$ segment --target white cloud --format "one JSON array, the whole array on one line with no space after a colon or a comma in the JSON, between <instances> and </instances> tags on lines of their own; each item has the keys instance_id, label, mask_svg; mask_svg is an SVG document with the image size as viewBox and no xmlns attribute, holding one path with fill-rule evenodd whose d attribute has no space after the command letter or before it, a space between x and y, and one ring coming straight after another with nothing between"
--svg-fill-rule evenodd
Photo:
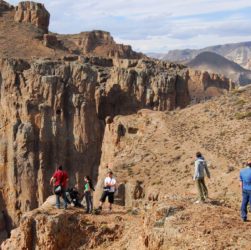
<instances>
[{"instance_id":1,"label":"white cloud","mask_svg":"<svg viewBox=\"0 0 251 250\"><path fill-rule=\"evenodd\" d=\"M134 49L140 50L145 52L150 51L166 51L170 49L202 47L215 44L235 42L251 40L251 0L148 0L79 0L75 1L71 0L41 0L45 5L51 14L51 21L50 30L61 33L75 33L88 30L99 29L110 31L118 42L127 43L131 44ZM14 0L10 0L11 4L15 4L19 1Z\"/></svg>"}]
</instances>

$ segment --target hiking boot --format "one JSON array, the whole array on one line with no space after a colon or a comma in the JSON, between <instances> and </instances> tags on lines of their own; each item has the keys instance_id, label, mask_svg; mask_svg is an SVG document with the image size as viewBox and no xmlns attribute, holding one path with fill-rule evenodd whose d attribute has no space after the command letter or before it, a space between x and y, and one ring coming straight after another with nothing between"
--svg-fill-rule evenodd
<instances>
[{"instance_id":1,"label":"hiking boot","mask_svg":"<svg viewBox=\"0 0 251 250\"><path fill-rule=\"evenodd\" d=\"M205 203L205 201L203 200L198 200L193 203L198 204Z\"/></svg>"},{"instance_id":2,"label":"hiking boot","mask_svg":"<svg viewBox=\"0 0 251 250\"><path fill-rule=\"evenodd\" d=\"M102 210L102 206L99 206L98 209L101 210Z\"/></svg>"},{"instance_id":3,"label":"hiking boot","mask_svg":"<svg viewBox=\"0 0 251 250\"><path fill-rule=\"evenodd\" d=\"M247 222L247 218L242 218L243 223L244 222Z\"/></svg>"}]
</instances>

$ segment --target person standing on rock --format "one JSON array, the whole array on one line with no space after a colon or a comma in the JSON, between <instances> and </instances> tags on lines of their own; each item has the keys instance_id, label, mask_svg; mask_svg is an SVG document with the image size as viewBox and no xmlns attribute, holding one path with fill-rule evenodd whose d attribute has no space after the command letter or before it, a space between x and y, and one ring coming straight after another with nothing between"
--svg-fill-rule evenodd
<instances>
[{"instance_id":1,"label":"person standing on rock","mask_svg":"<svg viewBox=\"0 0 251 250\"><path fill-rule=\"evenodd\" d=\"M61 166L60 165L51 178L50 183L51 185L54 184L54 192L56 196L56 206L59 210L60 206L60 196L62 196L64 203L64 209L68 208L67 207L67 202L66 189L69 178L67 172L65 171L63 171L63 167Z\"/></svg>"},{"instance_id":2,"label":"person standing on rock","mask_svg":"<svg viewBox=\"0 0 251 250\"><path fill-rule=\"evenodd\" d=\"M242 191L242 198L241 213L241 217L244 223L245 222L247 221L247 210L248 202L250 205L250 209L251 207L251 163L250 161L247 165L247 167L241 170L240 173L240 183Z\"/></svg>"},{"instance_id":3,"label":"person standing on rock","mask_svg":"<svg viewBox=\"0 0 251 250\"><path fill-rule=\"evenodd\" d=\"M86 201L87 208L86 209L86 213L91 213L93 209L93 197L92 192L96 190L94 188L92 182L89 176L85 176L84 178L85 184L84 194Z\"/></svg>"},{"instance_id":4,"label":"person standing on rock","mask_svg":"<svg viewBox=\"0 0 251 250\"><path fill-rule=\"evenodd\" d=\"M110 170L109 169L108 174L104 181L104 186L102 195L100 199L100 202L99 209L102 210L102 207L106 199L106 197L108 197L109 207L110 211L112 211L112 205L114 202L114 195L116 188L116 180L113 176L113 172Z\"/></svg>"},{"instance_id":5,"label":"person standing on rock","mask_svg":"<svg viewBox=\"0 0 251 250\"><path fill-rule=\"evenodd\" d=\"M208 198L208 190L206 186L204 176L205 178L205 171L208 178L210 178L210 173L208 169L207 164L204 158L200 152L197 152L196 154L195 167L194 176L193 178L196 183L199 195L199 199L195 202L197 203L204 202L206 201L204 200Z\"/></svg>"}]
</instances>

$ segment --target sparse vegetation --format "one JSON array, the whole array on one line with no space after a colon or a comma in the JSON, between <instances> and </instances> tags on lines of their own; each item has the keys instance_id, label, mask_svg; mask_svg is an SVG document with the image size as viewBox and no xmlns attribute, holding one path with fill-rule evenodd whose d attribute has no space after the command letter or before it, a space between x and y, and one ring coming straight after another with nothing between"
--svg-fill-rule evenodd
<instances>
[{"instance_id":1,"label":"sparse vegetation","mask_svg":"<svg viewBox=\"0 0 251 250\"><path fill-rule=\"evenodd\" d=\"M242 106L247 102L243 99L239 99L236 103L236 105Z\"/></svg>"},{"instance_id":2,"label":"sparse vegetation","mask_svg":"<svg viewBox=\"0 0 251 250\"><path fill-rule=\"evenodd\" d=\"M241 113L236 113L235 117L237 117L235 118L239 120L251 117L251 112L239 112Z\"/></svg>"}]
</instances>

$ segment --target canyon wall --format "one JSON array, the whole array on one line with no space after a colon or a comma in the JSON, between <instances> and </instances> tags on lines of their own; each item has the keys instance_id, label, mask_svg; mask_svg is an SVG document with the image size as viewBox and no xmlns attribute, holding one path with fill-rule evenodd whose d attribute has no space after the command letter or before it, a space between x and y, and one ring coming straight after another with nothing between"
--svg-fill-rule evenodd
<instances>
[{"instance_id":1,"label":"canyon wall","mask_svg":"<svg viewBox=\"0 0 251 250\"><path fill-rule=\"evenodd\" d=\"M61 164L70 172L70 184L82 182L84 175L96 173L99 161L100 149L102 137L102 123L97 119L94 95L97 79L97 73L88 65L66 63L58 61L35 61L30 64L21 60L9 60L3 59L0 63L0 82L1 90L0 95L1 109L0 113L1 121L0 136L1 140L0 151L0 177L2 189L3 202L10 217L12 226L17 224L22 213L38 207L47 198L51 191L49 180L57 166Z\"/></svg>"},{"instance_id":2,"label":"canyon wall","mask_svg":"<svg viewBox=\"0 0 251 250\"><path fill-rule=\"evenodd\" d=\"M83 177L87 174L97 179L105 120L107 116L124 115L134 113L138 110L144 108L161 111L187 106L190 101L188 82L189 78L187 69L180 66L157 61L145 60L115 60L101 58L65 57L64 60L34 60L30 62L14 59L0 59L0 101L1 105L0 114L1 119L0 130L0 180L2 191L1 201L4 209L8 212L10 227L17 225L22 213L35 208L42 204L52 191L49 185L49 179L58 165L62 164L70 175L70 185L78 184L81 190L83 186Z\"/></svg>"},{"instance_id":3,"label":"canyon wall","mask_svg":"<svg viewBox=\"0 0 251 250\"><path fill-rule=\"evenodd\" d=\"M235 83L229 79L224 76L212 73L208 73L207 71L201 71L197 70L189 69L189 79L188 81L189 91L192 101L196 103L196 102L213 97L215 97L221 95L227 91L228 91L235 88Z\"/></svg>"}]
</instances>

